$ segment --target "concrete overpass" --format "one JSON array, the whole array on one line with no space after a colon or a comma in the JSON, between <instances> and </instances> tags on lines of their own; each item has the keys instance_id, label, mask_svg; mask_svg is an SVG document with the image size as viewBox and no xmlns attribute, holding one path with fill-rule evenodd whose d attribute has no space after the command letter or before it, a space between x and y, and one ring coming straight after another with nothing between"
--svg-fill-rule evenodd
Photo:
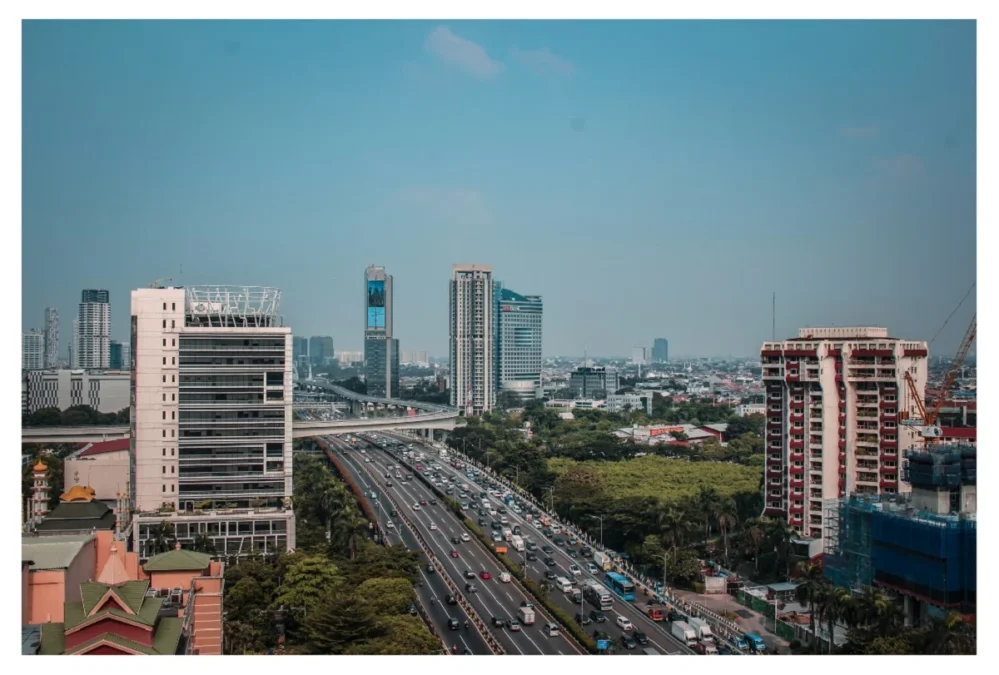
<instances>
[{"instance_id":1,"label":"concrete overpass","mask_svg":"<svg viewBox=\"0 0 999 675\"><path fill-rule=\"evenodd\" d=\"M322 387L337 396L358 405L359 411L363 409L363 405L369 403L424 411L414 415L365 419L315 420L294 420L292 438L304 438L316 436L396 430L453 430L459 414L458 410L424 403L364 396L334 385L326 385ZM76 443L97 442L129 437L129 425L111 426L26 427L22 428L22 443ZM315 409L315 404L303 404L301 409Z\"/></svg>"}]
</instances>

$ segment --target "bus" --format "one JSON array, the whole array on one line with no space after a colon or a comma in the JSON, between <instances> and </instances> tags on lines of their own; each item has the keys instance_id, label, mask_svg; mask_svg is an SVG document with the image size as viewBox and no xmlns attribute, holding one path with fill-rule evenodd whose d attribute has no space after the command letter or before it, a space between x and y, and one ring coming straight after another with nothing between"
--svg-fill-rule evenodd
<instances>
[{"instance_id":1,"label":"bus","mask_svg":"<svg viewBox=\"0 0 999 675\"><path fill-rule=\"evenodd\" d=\"M586 583L583 589L583 596L585 600L601 611L609 610L613 604L613 599L609 592L596 582L591 580Z\"/></svg>"},{"instance_id":2,"label":"bus","mask_svg":"<svg viewBox=\"0 0 999 675\"><path fill-rule=\"evenodd\" d=\"M625 577L615 572L607 572L605 575L605 585L612 591L626 601L634 601L635 597L634 588L634 584Z\"/></svg>"}]
</instances>

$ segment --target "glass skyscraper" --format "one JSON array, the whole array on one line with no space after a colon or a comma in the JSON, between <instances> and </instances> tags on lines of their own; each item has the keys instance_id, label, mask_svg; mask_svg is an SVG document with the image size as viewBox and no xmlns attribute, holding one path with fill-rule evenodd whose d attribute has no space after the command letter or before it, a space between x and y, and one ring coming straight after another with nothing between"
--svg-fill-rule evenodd
<instances>
[{"instance_id":1,"label":"glass skyscraper","mask_svg":"<svg viewBox=\"0 0 999 675\"><path fill-rule=\"evenodd\" d=\"M668 340L664 338L655 338L652 350L652 361L656 363L665 363L669 361L668 354Z\"/></svg>"},{"instance_id":2,"label":"glass skyscraper","mask_svg":"<svg viewBox=\"0 0 999 675\"><path fill-rule=\"evenodd\" d=\"M398 341L392 337L393 325L393 277L387 274L384 267L371 265L365 271L365 325L364 340L365 378L368 394L388 398L397 398L399 394L399 356Z\"/></svg>"},{"instance_id":3,"label":"glass skyscraper","mask_svg":"<svg viewBox=\"0 0 999 675\"><path fill-rule=\"evenodd\" d=\"M494 291L495 313L495 369L497 397L501 392L512 392L523 402L536 397L541 384L542 347L542 327L543 305L541 296L525 296L503 287L503 282L496 281Z\"/></svg>"}]
</instances>

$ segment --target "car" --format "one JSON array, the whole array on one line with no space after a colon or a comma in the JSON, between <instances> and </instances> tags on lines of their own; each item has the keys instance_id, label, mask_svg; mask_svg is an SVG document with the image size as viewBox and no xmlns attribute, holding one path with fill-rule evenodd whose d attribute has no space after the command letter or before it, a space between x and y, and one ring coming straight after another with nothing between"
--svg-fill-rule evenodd
<instances>
[{"instance_id":1,"label":"car","mask_svg":"<svg viewBox=\"0 0 999 675\"><path fill-rule=\"evenodd\" d=\"M596 623L605 623L607 620L607 618L603 612L596 610L590 610L589 616L592 621Z\"/></svg>"},{"instance_id":2,"label":"car","mask_svg":"<svg viewBox=\"0 0 999 675\"><path fill-rule=\"evenodd\" d=\"M484 509L479 509L478 511L478 515L483 517L487 515L487 511Z\"/></svg>"},{"instance_id":3,"label":"car","mask_svg":"<svg viewBox=\"0 0 999 675\"><path fill-rule=\"evenodd\" d=\"M492 521L491 524L491 529L496 530L501 530L502 528L502 524L498 521Z\"/></svg>"},{"instance_id":4,"label":"car","mask_svg":"<svg viewBox=\"0 0 999 675\"><path fill-rule=\"evenodd\" d=\"M624 649L635 649L637 645L636 641L629 635L623 634L620 638L620 643Z\"/></svg>"},{"instance_id":5,"label":"car","mask_svg":"<svg viewBox=\"0 0 999 675\"><path fill-rule=\"evenodd\" d=\"M460 630L460 624L457 619L452 617L448 619L448 628L452 631L456 631Z\"/></svg>"},{"instance_id":6,"label":"car","mask_svg":"<svg viewBox=\"0 0 999 675\"><path fill-rule=\"evenodd\" d=\"M571 536L568 540L568 544L571 546L576 546L578 542L576 538Z\"/></svg>"},{"instance_id":7,"label":"car","mask_svg":"<svg viewBox=\"0 0 999 675\"><path fill-rule=\"evenodd\" d=\"M549 555L553 553L553 549L549 544L548 546L547 544L542 547L542 551L547 554L549 554Z\"/></svg>"},{"instance_id":8,"label":"car","mask_svg":"<svg viewBox=\"0 0 999 675\"><path fill-rule=\"evenodd\" d=\"M449 595L446 595L445 600L448 605L455 605L457 604L457 600L455 596L451 594L447 594Z\"/></svg>"},{"instance_id":9,"label":"car","mask_svg":"<svg viewBox=\"0 0 999 675\"><path fill-rule=\"evenodd\" d=\"M559 633L558 625L554 623L549 622L542 626L542 631L546 636L551 637L557 637Z\"/></svg>"},{"instance_id":10,"label":"car","mask_svg":"<svg viewBox=\"0 0 999 675\"><path fill-rule=\"evenodd\" d=\"M371 463L371 459L367 457L365 457L364 462L367 463Z\"/></svg>"},{"instance_id":11,"label":"car","mask_svg":"<svg viewBox=\"0 0 999 675\"><path fill-rule=\"evenodd\" d=\"M430 499L429 501L430 505L436 506L438 503L436 499Z\"/></svg>"},{"instance_id":12,"label":"car","mask_svg":"<svg viewBox=\"0 0 999 675\"><path fill-rule=\"evenodd\" d=\"M528 552L527 551L526 559L529 561L535 561L538 559L536 553L532 551Z\"/></svg>"},{"instance_id":13,"label":"car","mask_svg":"<svg viewBox=\"0 0 999 675\"><path fill-rule=\"evenodd\" d=\"M579 576L583 573L582 572L578 565L574 564L570 564L569 571L575 576Z\"/></svg>"},{"instance_id":14,"label":"car","mask_svg":"<svg viewBox=\"0 0 999 675\"><path fill-rule=\"evenodd\" d=\"M429 529L432 531L436 531L438 529L435 523L430 523Z\"/></svg>"},{"instance_id":15,"label":"car","mask_svg":"<svg viewBox=\"0 0 999 675\"><path fill-rule=\"evenodd\" d=\"M421 509L420 505L418 503L414 503L412 507L413 510L416 511L420 511Z\"/></svg>"},{"instance_id":16,"label":"car","mask_svg":"<svg viewBox=\"0 0 999 675\"><path fill-rule=\"evenodd\" d=\"M466 502L461 502L460 504L460 508L463 510L467 510L469 508L469 504Z\"/></svg>"},{"instance_id":17,"label":"car","mask_svg":"<svg viewBox=\"0 0 999 675\"><path fill-rule=\"evenodd\" d=\"M394 529L394 523L390 520L386 522L386 528L389 529Z\"/></svg>"},{"instance_id":18,"label":"car","mask_svg":"<svg viewBox=\"0 0 999 675\"><path fill-rule=\"evenodd\" d=\"M477 593L477 588L474 584L466 583L465 587L465 591L468 593Z\"/></svg>"},{"instance_id":19,"label":"car","mask_svg":"<svg viewBox=\"0 0 999 675\"><path fill-rule=\"evenodd\" d=\"M649 638L643 631L635 630L632 635L637 643L644 646L649 644Z\"/></svg>"},{"instance_id":20,"label":"car","mask_svg":"<svg viewBox=\"0 0 999 675\"><path fill-rule=\"evenodd\" d=\"M488 571L482 570L481 570L479 575L481 579L486 580L487 580L491 579L491 575Z\"/></svg>"},{"instance_id":21,"label":"car","mask_svg":"<svg viewBox=\"0 0 999 675\"><path fill-rule=\"evenodd\" d=\"M615 622L618 627L625 631L630 631L634 629L634 627L630 620L623 616L618 615Z\"/></svg>"},{"instance_id":22,"label":"car","mask_svg":"<svg viewBox=\"0 0 999 675\"><path fill-rule=\"evenodd\" d=\"M546 570L544 574L544 577L548 580L554 580L557 578L557 574L554 571L550 570Z\"/></svg>"},{"instance_id":23,"label":"car","mask_svg":"<svg viewBox=\"0 0 999 675\"><path fill-rule=\"evenodd\" d=\"M579 556L578 555L575 549L568 549L567 551L567 555L571 558L575 559Z\"/></svg>"},{"instance_id":24,"label":"car","mask_svg":"<svg viewBox=\"0 0 999 675\"><path fill-rule=\"evenodd\" d=\"M534 608L534 603L525 600L520 602L520 607L529 608Z\"/></svg>"},{"instance_id":25,"label":"car","mask_svg":"<svg viewBox=\"0 0 999 675\"><path fill-rule=\"evenodd\" d=\"M491 618L491 622L494 627L501 628L504 626L504 620L499 617L494 616Z\"/></svg>"},{"instance_id":26,"label":"car","mask_svg":"<svg viewBox=\"0 0 999 675\"><path fill-rule=\"evenodd\" d=\"M466 542L470 541L470 536L466 533L462 533L460 537L461 541Z\"/></svg>"},{"instance_id":27,"label":"car","mask_svg":"<svg viewBox=\"0 0 999 675\"><path fill-rule=\"evenodd\" d=\"M478 521L478 526L483 527L487 524L487 520L484 518L479 518Z\"/></svg>"},{"instance_id":28,"label":"car","mask_svg":"<svg viewBox=\"0 0 999 675\"><path fill-rule=\"evenodd\" d=\"M557 562L553 558L549 556L544 559L544 564L549 567L552 567L556 566Z\"/></svg>"},{"instance_id":29,"label":"car","mask_svg":"<svg viewBox=\"0 0 999 675\"><path fill-rule=\"evenodd\" d=\"M559 547L563 547L564 541L561 537L555 537L553 541L554 544Z\"/></svg>"},{"instance_id":30,"label":"car","mask_svg":"<svg viewBox=\"0 0 999 675\"><path fill-rule=\"evenodd\" d=\"M464 573L464 577L467 579L475 579L476 577L476 573L470 569L466 569Z\"/></svg>"},{"instance_id":31,"label":"car","mask_svg":"<svg viewBox=\"0 0 999 675\"><path fill-rule=\"evenodd\" d=\"M592 623L592 619L588 616L584 614L576 613L575 618L576 622L583 626L588 625Z\"/></svg>"},{"instance_id":32,"label":"car","mask_svg":"<svg viewBox=\"0 0 999 675\"><path fill-rule=\"evenodd\" d=\"M427 574L434 574L436 571L433 565L428 563L425 567L425 569Z\"/></svg>"},{"instance_id":33,"label":"car","mask_svg":"<svg viewBox=\"0 0 999 675\"><path fill-rule=\"evenodd\" d=\"M501 542L504 540L503 539L502 535L497 532L494 532L492 538L493 542Z\"/></svg>"},{"instance_id":34,"label":"car","mask_svg":"<svg viewBox=\"0 0 999 675\"><path fill-rule=\"evenodd\" d=\"M453 549L450 552L450 557L453 558L459 558L459 553L457 550Z\"/></svg>"},{"instance_id":35,"label":"car","mask_svg":"<svg viewBox=\"0 0 999 675\"><path fill-rule=\"evenodd\" d=\"M528 541L526 545L527 550L532 551L533 551L537 548L537 544L532 541Z\"/></svg>"},{"instance_id":36,"label":"car","mask_svg":"<svg viewBox=\"0 0 999 675\"><path fill-rule=\"evenodd\" d=\"M427 501L424 499L420 499L419 501L419 505L424 506L428 505L427 504Z\"/></svg>"},{"instance_id":37,"label":"car","mask_svg":"<svg viewBox=\"0 0 999 675\"><path fill-rule=\"evenodd\" d=\"M592 563L588 563L587 568L588 573L593 574L597 574L600 572L595 564L591 562Z\"/></svg>"},{"instance_id":38,"label":"car","mask_svg":"<svg viewBox=\"0 0 999 675\"><path fill-rule=\"evenodd\" d=\"M457 545L462 541L456 536L455 536L451 538L451 542L456 545Z\"/></svg>"},{"instance_id":39,"label":"car","mask_svg":"<svg viewBox=\"0 0 999 675\"><path fill-rule=\"evenodd\" d=\"M390 516L393 517L397 517L398 515L397 511L394 509L390 511Z\"/></svg>"},{"instance_id":40,"label":"car","mask_svg":"<svg viewBox=\"0 0 999 675\"><path fill-rule=\"evenodd\" d=\"M518 632L521 630L521 626L518 620L514 619L508 619L505 623L507 629L513 632Z\"/></svg>"},{"instance_id":41,"label":"car","mask_svg":"<svg viewBox=\"0 0 999 675\"><path fill-rule=\"evenodd\" d=\"M500 507L496 510L501 514L506 514L507 512L505 508L504 507Z\"/></svg>"}]
</instances>

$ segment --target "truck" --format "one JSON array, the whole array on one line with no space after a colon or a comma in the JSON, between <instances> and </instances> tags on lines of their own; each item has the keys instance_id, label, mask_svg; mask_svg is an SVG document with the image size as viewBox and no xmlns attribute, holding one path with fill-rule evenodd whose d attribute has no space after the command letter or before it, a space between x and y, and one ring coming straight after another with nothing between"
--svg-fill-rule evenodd
<instances>
[{"instance_id":1,"label":"truck","mask_svg":"<svg viewBox=\"0 0 999 675\"><path fill-rule=\"evenodd\" d=\"M515 550L522 553L525 549L525 544L523 538L520 536L514 535L512 538L512 543Z\"/></svg>"},{"instance_id":2,"label":"truck","mask_svg":"<svg viewBox=\"0 0 999 675\"><path fill-rule=\"evenodd\" d=\"M502 534L503 538L507 543L512 542L512 536L513 538L512 531L507 527L503 527Z\"/></svg>"},{"instance_id":3,"label":"truck","mask_svg":"<svg viewBox=\"0 0 999 675\"><path fill-rule=\"evenodd\" d=\"M695 631L699 640L703 642L713 642L713 634L710 625L703 618L691 617L686 621Z\"/></svg>"},{"instance_id":4,"label":"truck","mask_svg":"<svg viewBox=\"0 0 999 675\"><path fill-rule=\"evenodd\" d=\"M687 646L692 647L698 642L696 633L692 627L687 623L683 621L674 621L671 626L671 634Z\"/></svg>"},{"instance_id":5,"label":"truck","mask_svg":"<svg viewBox=\"0 0 999 675\"><path fill-rule=\"evenodd\" d=\"M604 587L594 580L589 580L584 583L583 592L584 599L599 610L604 611L610 609L613 603L613 599L610 593Z\"/></svg>"},{"instance_id":6,"label":"truck","mask_svg":"<svg viewBox=\"0 0 999 675\"><path fill-rule=\"evenodd\" d=\"M542 526L547 527L551 524L551 520L549 516L543 513L540 517L540 521L542 525Z\"/></svg>"},{"instance_id":7,"label":"truck","mask_svg":"<svg viewBox=\"0 0 999 675\"><path fill-rule=\"evenodd\" d=\"M533 625L535 622L535 613L532 607L520 607L518 610L518 619L522 625Z\"/></svg>"},{"instance_id":8,"label":"truck","mask_svg":"<svg viewBox=\"0 0 999 675\"><path fill-rule=\"evenodd\" d=\"M664 621L665 615L665 609L661 604L654 602L650 602L645 608L645 612L649 619L656 622L660 622Z\"/></svg>"},{"instance_id":9,"label":"truck","mask_svg":"<svg viewBox=\"0 0 999 675\"><path fill-rule=\"evenodd\" d=\"M746 633L745 636L746 640L749 644L750 649L755 653L764 653L766 650L766 646L762 638L757 633Z\"/></svg>"},{"instance_id":10,"label":"truck","mask_svg":"<svg viewBox=\"0 0 999 675\"><path fill-rule=\"evenodd\" d=\"M611 571L613 568L612 560L610 556L600 551L596 551L594 554L594 560L598 567L599 567L605 571Z\"/></svg>"}]
</instances>

